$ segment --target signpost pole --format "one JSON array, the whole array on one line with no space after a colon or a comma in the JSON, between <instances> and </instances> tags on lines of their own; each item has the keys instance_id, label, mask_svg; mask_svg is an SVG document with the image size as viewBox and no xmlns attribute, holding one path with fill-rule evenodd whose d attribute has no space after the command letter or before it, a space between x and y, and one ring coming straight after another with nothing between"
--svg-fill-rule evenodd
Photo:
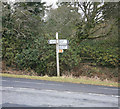
<instances>
[{"instance_id":1,"label":"signpost pole","mask_svg":"<svg viewBox=\"0 0 120 109\"><path fill-rule=\"evenodd\" d=\"M68 43L69 45L69 41L65 39L60 39L59 41L58 36L58 32L56 32L56 41L55 39L51 40L48 40L48 44L56 44L56 56L57 70L57 74L58 78L60 75L59 62L59 53L63 53L63 49L68 49L69 48Z\"/></svg>"},{"instance_id":2,"label":"signpost pole","mask_svg":"<svg viewBox=\"0 0 120 109\"><path fill-rule=\"evenodd\" d=\"M57 67L57 76L59 77L60 76L59 63L59 47L58 36L58 32L56 32L56 55Z\"/></svg>"}]
</instances>

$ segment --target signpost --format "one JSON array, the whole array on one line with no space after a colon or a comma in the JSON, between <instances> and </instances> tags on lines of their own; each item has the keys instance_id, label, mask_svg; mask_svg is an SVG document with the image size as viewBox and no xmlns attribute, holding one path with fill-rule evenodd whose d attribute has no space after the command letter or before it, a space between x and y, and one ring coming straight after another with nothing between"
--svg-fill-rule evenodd
<instances>
[{"instance_id":1,"label":"signpost","mask_svg":"<svg viewBox=\"0 0 120 109\"><path fill-rule=\"evenodd\" d=\"M65 39L58 39L58 32L56 32L56 40L48 40L48 44L56 44L56 54L57 68L57 76L60 76L59 63L59 53L63 53L63 49L68 49L69 47L68 48L69 41Z\"/></svg>"},{"instance_id":2,"label":"signpost","mask_svg":"<svg viewBox=\"0 0 120 109\"><path fill-rule=\"evenodd\" d=\"M57 76L60 76L59 63L59 47L58 36L58 32L56 32L56 55L57 67Z\"/></svg>"},{"instance_id":3,"label":"signpost","mask_svg":"<svg viewBox=\"0 0 120 109\"><path fill-rule=\"evenodd\" d=\"M48 40L48 44L56 44L56 40Z\"/></svg>"},{"instance_id":4,"label":"signpost","mask_svg":"<svg viewBox=\"0 0 120 109\"><path fill-rule=\"evenodd\" d=\"M65 39L59 39L59 45L65 45L69 44L69 41Z\"/></svg>"},{"instance_id":5,"label":"signpost","mask_svg":"<svg viewBox=\"0 0 120 109\"><path fill-rule=\"evenodd\" d=\"M59 49L59 53L63 53L63 49Z\"/></svg>"},{"instance_id":6,"label":"signpost","mask_svg":"<svg viewBox=\"0 0 120 109\"><path fill-rule=\"evenodd\" d=\"M61 45L60 44L59 49L68 49L68 45Z\"/></svg>"},{"instance_id":7,"label":"signpost","mask_svg":"<svg viewBox=\"0 0 120 109\"><path fill-rule=\"evenodd\" d=\"M60 39L58 41L60 46L61 45L65 45L69 44L69 41L65 39ZM48 44L56 44L56 40L48 40Z\"/></svg>"}]
</instances>

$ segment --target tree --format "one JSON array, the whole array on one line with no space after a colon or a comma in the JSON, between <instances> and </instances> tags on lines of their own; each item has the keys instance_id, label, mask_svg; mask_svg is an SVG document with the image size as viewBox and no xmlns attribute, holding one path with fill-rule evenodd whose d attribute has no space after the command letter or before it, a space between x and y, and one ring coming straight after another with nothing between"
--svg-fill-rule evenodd
<instances>
[{"instance_id":1,"label":"tree","mask_svg":"<svg viewBox=\"0 0 120 109\"><path fill-rule=\"evenodd\" d=\"M74 35L75 33L76 25L75 27L76 22L80 21L81 19L81 15L76 12L76 8L72 7L73 6L68 7L67 5L62 5L64 6L60 6L56 9L51 9L47 15L48 15L47 18L46 23L46 27L47 33L52 34L57 33L55 32L59 32L61 38L64 38L69 37Z\"/></svg>"},{"instance_id":2,"label":"tree","mask_svg":"<svg viewBox=\"0 0 120 109\"><path fill-rule=\"evenodd\" d=\"M31 49L35 46L34 41L37 37L42 35L44 33L38 31L42 31L42 26L44 22L44 20L42 19L45 14L45 8L44 4L46 3L33 2L35 3L16 3L12 5L7 3L3 2L3 14L2 18L3 24L2 32L3 38L2 36L3 44L3 59L6 60L8 65L14 64L13 63L17 65L16 60L15 61L16 54L21 54L23 51L23 49L31 48Z\"/></svg>"},{"instance_id":3,"label":"tree","mask_svg":"<svg viewBox=\"0 0 120 109\"><path fill-rule=\"evenodd\" d=\"M113 20L110 24L110 22L105 20L103 16L103 7L105 7L105 5L103 3L99 2L92 2L88 1L90 2L79 2L78 5L82 11L83 15L83 18L81 22L76 25L78 27L77 36L80 41L86 39L94 39L104 37L108 35L111 31L114 24L114 22ZM96 33L98 33L99 31L99 35L96 35Z\"/></svg>"},{"instance_id":4,"label":"tree","mask_svg":"<svg viewBox=\"0 0 120 109\"><path fill-rule=\"evenodd\" d=\"M118 21L119 15L119 2L105 2L104 5L103 9L103 13L104 19L106 19L107 20L112 18L113 19L117 19Z\"/></svg>"}]
</instances>

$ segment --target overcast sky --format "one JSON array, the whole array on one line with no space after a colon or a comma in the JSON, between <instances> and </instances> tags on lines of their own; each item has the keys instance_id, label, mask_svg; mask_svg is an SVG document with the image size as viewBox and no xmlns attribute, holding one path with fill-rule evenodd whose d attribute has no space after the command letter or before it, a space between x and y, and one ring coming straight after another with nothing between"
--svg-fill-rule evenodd
<instances>
[{"instance_id":1,"label":"overcast sky","mask_svg":"<svg viewBox=\"0 0 120 109\"><path fill-rule=\"evenodd\" d=\"M52 5L53 3L53 8L57 8L56 3L58 0L42 0L42 1L47 3L47 5Z\"/></svg>"}]
</instances>

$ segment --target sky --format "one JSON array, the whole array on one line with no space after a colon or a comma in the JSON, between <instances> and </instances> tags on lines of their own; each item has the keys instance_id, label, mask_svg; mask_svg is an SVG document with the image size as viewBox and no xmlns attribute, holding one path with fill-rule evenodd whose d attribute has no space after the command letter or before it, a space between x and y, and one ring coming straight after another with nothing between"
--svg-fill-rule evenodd
<instances>
[{"instance_id":1,"label":"sky","mask_svg":"<svg viewBox=\"0 0 120 109\"><path fill-rule=\"evenodd\" d=\"M41 0L42 2L46 2L48 6L49 5L53 5L52 4L54 5L51 7L56 8L57 8L56 2L58 2L58 0ZM13 2L18 0L3 0L6 1L12 1ZM18 1L22 1L22 2L26 0L20 0ZM28 0L28 1L29 1L30 0ZM34 1L35 0L33 0L33 1ZM38 1L39 1L40 0L38 0Z\"/></svg>"},{"instance_id":2,"label":"sky","mask_svg":"<svg viewBox=\"0 0 120 109\"><path fill-rule=\"evenodd\" d=\"M47 5L52 5L53 4L52 8L53 6L53 8L57 8L56 3L58 0L42 0L42 1L47 3Z\"/></svg>"}]
</instances>

